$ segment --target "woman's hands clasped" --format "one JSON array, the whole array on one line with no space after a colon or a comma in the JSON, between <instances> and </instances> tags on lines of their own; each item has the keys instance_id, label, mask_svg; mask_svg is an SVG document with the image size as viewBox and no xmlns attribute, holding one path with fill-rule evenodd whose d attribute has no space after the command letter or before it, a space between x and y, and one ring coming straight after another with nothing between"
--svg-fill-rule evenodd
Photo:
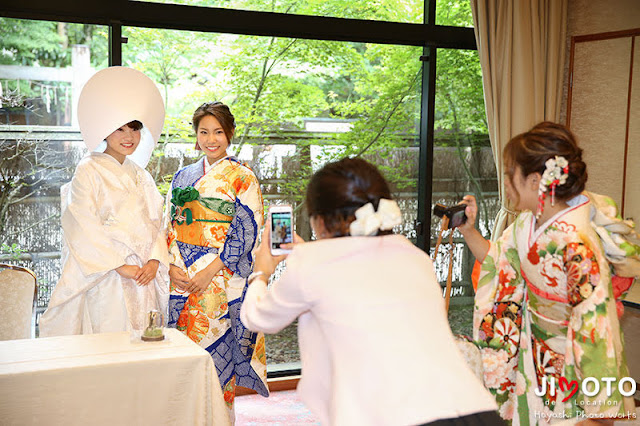
<instances>
[{"instance_id":1,"label":"woman's hands clasped","mask_svg":"<svg viewBox=\"0 0 640 426\"><path fill-rule=\"evenodd\" d=\"M150 259L144 266L139 269L137 273L134 277L138 285L146 285L150 283L156 276L159 265L159 261L154 259Z\"/></svg>"},{"instance_id":2,"label":"woman's hands clasped","mask_svg":"<svg viewBox=\"0 0 640 426\"><path fill-rule=\"evenodd\" d=\"M169 276L171 281L175 286L184 291L199 296L205 292L213 280L216 275L224 266L224 265L218 256L217 258L206 267L197 273L191 278L189 278L185 271L179 267L173 264L170 265L169 272Z\"/></svg>"},{"instance_id":3,"label":"woman's hands clasped","mask_svg":"<svg viewBox=\"0 0 640 426\"><path fill-rule=\"evenodd\" d=\"M158 269L159 263L156 259L150 259L145 265L141 267L134 265L125 264L115 269L118 274L124 278L134 279L138 285L148 285L155 277Z\"/></svg>"},{"instance_id":4,"label":"woman's hands clasped","mask_svg":"<svg viewBox=\"0 0 640 426\"><path fill-rule=\"evenodd\" d=\"M180 268L174 264L170 264L169 273L170 281L180 289L186 292L190 284L190 281L186 273Z\"/></svg>"},{"instance_id":5,"label":"woman's hands clasped","mask_svg":"<svg viewBox=\"0 0 640 426\"><path fill-rule=\"evenodd\" d=\"M172 263L169 268L169 276L172 283L181 290L190 293L200 296L208 287L217 273L224 267L223 263L218 256L209 266L195 274L192 278L189 278L185 271ZM267 226L263 231L260 245L256 248L256 254L254 264L254 272L262 271L267 278L271 276L280 262L287 258L288 254L277 256L273 256L270 251L269 243L270 239L270 230ZM304 243L304 241L298 234L294 232L293 239L293 243L281 245L283 249L291 249L298 244Z\"/></svg>"}]
</instances>

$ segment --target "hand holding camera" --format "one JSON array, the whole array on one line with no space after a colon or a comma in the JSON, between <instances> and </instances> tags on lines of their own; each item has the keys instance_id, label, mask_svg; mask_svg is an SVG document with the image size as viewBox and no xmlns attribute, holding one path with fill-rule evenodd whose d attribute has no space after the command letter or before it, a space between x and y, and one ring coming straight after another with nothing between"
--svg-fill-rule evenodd
<instances>
[{"instance_id":1,"label":"hand holding camera","mask_svg":"<svg viewBox=\"0 0 640 426\"><path fill-rule=\"evenodd\" d=\"M471 195L464 196L461 204L465 205L465 213L467 217L466 223L459 226L459 230L464 238L466 243L476 259L482 261L485 257L489 250L490 244L484 237L475 227L478 210L475 197Z\"/></svg>"},{"instance_id":2,"label":"hand holding camera","mask_svg":"<svg viewBox=\"0 0 640 426\"><path fill-rule=\"evenodd\" d=\"M433 210L433 214L441 218L447 217L447 229L452 229L457 228L467 222L467 217L465 211L467 205L463 203L451 207L447 207L443 205L439 204L435 204Z\"/></svg>"}]
</instances>

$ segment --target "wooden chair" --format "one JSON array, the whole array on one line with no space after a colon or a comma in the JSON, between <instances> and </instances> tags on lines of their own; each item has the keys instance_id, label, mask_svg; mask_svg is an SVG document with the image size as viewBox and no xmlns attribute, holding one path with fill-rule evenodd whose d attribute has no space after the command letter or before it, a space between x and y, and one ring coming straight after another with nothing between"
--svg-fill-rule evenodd
<instances>
[{"instance_id":1,"label":"wooden chair","mask_svg":"<svg viewBox=\"0 0 640 426\"><path fill-rule=\"evenodd\" d=\"M30 270L26 268L13 265L4 264L0 264L0 340L8 340L32 338L32 323L37 293L37 282L36 275Z\"/></svg>"}]
</instances>

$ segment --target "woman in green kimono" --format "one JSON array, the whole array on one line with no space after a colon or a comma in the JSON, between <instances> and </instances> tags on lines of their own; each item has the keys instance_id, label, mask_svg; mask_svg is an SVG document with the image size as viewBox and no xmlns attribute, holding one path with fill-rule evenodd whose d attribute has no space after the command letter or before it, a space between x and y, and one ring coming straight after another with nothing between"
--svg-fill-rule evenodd
<instances>
[{"instance_id":1,"label":"woman in green kimono","mask_svg":"<svg viewBox=\"0 0 640 426\"><path fill-rule=\"evenodd\" d=\"M561 125L545 122L511 140L504 149L507 195L521 213L495 244L486 241L474 227L477 210L474 197L466 196L468 222L460 229L474 255L481 264L474 311L473 337L481 352L485 385L497 399L501 416L515 425L542 425L574 419L583 424L612 424L613 419L636 415L632 396L635 386L627 368L612 286L612 274L599 237L591 223L593 203L583 190L587 179L586 166L581 157L582 153L570 131Z\"/></svg>"}]
</instances>

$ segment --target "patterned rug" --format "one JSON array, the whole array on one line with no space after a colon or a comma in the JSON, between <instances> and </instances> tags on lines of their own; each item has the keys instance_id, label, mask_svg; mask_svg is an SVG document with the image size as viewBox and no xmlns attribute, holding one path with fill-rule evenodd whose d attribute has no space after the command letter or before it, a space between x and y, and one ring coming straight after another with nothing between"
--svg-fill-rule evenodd
<instances>
[{"instance_id":1,"label":"patterned rug","mask_svg":"<svg viewBox=\"0 0 640 426\"><path fill-rule=\"evenodd\" d=\"M255 394L251 395L238 396L235 400L236 426L248 426L263 425L284 426L307 425L321 425L298 398L296 392L292 391L286 391L272 392L269 398L265 398Z\"/></svg>"}]
</instances>

